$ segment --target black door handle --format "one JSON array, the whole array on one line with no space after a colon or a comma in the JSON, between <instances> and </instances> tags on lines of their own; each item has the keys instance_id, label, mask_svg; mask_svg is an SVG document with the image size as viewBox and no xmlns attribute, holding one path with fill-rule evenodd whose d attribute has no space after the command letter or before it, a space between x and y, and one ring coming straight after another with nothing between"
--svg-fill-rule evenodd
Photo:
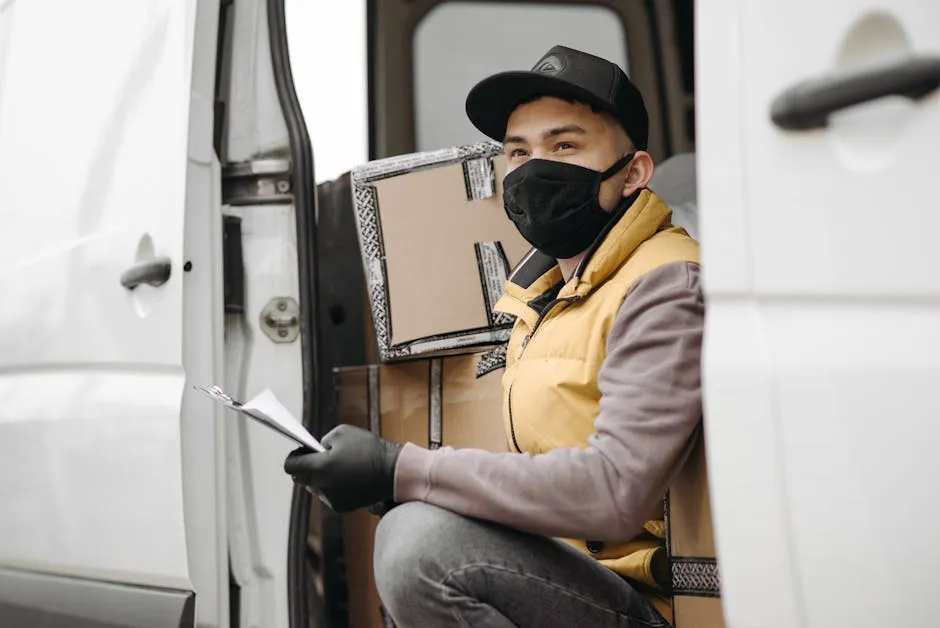
<instances>
[{"instance_id":1,"label":"black door handle","mask_svg":"<svg viewBox=\"0 0 940 628\"><path fill-rule=\"evenodd\" d=\"M159 286L168 281L171 274L171 260L167 257L158 257L151 259L136 263L125 271L120 278L121 283L126 289L131 290L142 284L148 284L152 286Z\"/></svg>"},{"instance_id":2,"label":"black door handle","mask_svg":"<svg viewBox=\"0 0 940 628\"><path fill-rule=\"evenodd\" d=\"M893 95L904 96L916 100L923 98L940 87L940 56L922 56L907 59L891 65L835 76L812 79L799 83L785 90L774 99L771 108L771 119L775 125L784 130L808 130L824 128L828 125L828 116L837 111L883 97Z\"/></svg>"}]
</instances>

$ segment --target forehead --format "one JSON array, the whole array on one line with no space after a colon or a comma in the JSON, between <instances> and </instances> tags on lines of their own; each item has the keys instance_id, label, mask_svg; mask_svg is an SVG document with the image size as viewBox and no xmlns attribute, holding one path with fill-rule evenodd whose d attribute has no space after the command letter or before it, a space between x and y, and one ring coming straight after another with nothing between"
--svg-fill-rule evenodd
<instances>
[{"instance_id":1,"label":"forehead","mask_svg":"<svg viewBox=\"0 0 940 628\"><path fill-rule=\"evenodd\" d=\"M522 137L528 141L536 141L546 132L556 128L572 125L582 128L587 134L605 134L608 130L608 125L603 116L593 112L588 105L568 102L554 97L543 97L517 107L510 116L507 122L506 137Z\"/></svg>"}]
</instances>

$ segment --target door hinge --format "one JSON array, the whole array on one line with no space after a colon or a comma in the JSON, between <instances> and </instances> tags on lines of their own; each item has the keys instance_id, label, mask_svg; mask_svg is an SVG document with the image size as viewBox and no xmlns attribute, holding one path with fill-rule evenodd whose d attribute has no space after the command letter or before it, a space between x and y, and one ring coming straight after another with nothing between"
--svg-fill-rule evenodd
<instances>
[{"instance_id":1,"label":"door hinge","mask_svg":"<svg viewBox=\"0 0 940 628\"><path fill-rule=\"evenodd\" d=\"M291 297L273 297L263 309L260 316L260 323L262 331L272 340L279 343L290 343L297 339L300 330L299 317L299 308L296 300Z\"/></svg>"},{"instance_id":2,"label":"door hinge","mask_svg":"<svg viewBox=\"0 0 940 628\"><path fill-rule=\"evenodd\" d=\"M291 178L291 162L284 158L265 158L230 164L222 169L222 199L224 204L232 206L272 204L288 204L293 202Z\"/></svg>"}]
</instances>

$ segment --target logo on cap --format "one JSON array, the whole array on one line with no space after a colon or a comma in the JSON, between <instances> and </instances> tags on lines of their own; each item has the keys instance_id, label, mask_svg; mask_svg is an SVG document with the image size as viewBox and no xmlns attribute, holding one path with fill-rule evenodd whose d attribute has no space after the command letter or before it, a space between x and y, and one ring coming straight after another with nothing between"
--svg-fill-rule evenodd
<instances>
[{"instance_id":1,"label":"logo on cap","mask_svg":"<svg viewBox=\"0 0 940 628\"><path fill-rule=\"evenodd\" d=\"M539 73L551 75L555 75L561 72L565 67L565 63L561 58L556 55L549 55L541 60L532 71Z\"/></svg>"}]
</instances>

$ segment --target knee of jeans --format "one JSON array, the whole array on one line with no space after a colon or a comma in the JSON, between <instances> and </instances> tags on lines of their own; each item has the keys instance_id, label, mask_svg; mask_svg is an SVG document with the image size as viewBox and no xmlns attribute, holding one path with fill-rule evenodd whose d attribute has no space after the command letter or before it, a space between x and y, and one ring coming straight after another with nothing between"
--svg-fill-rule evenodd
<instances>
[{"instance_id":1,"label":"knee of jeans","mask_svg":"<svg viewBox=\"0 0 940 628\"><path fill-rule=\"evenodd\" d=\"M373 562L375 582L384 603L389 606L394 606L394 600L402 596L412 596L422 588L433 587L444 578L448 568L444 561L454 548L459 546L459 540L450 538L459 526L447 525L448 521L459 517L445 510L419 502L410 502L395 507L381 519L376 530Z\"/></svg>"}]
</instances>

